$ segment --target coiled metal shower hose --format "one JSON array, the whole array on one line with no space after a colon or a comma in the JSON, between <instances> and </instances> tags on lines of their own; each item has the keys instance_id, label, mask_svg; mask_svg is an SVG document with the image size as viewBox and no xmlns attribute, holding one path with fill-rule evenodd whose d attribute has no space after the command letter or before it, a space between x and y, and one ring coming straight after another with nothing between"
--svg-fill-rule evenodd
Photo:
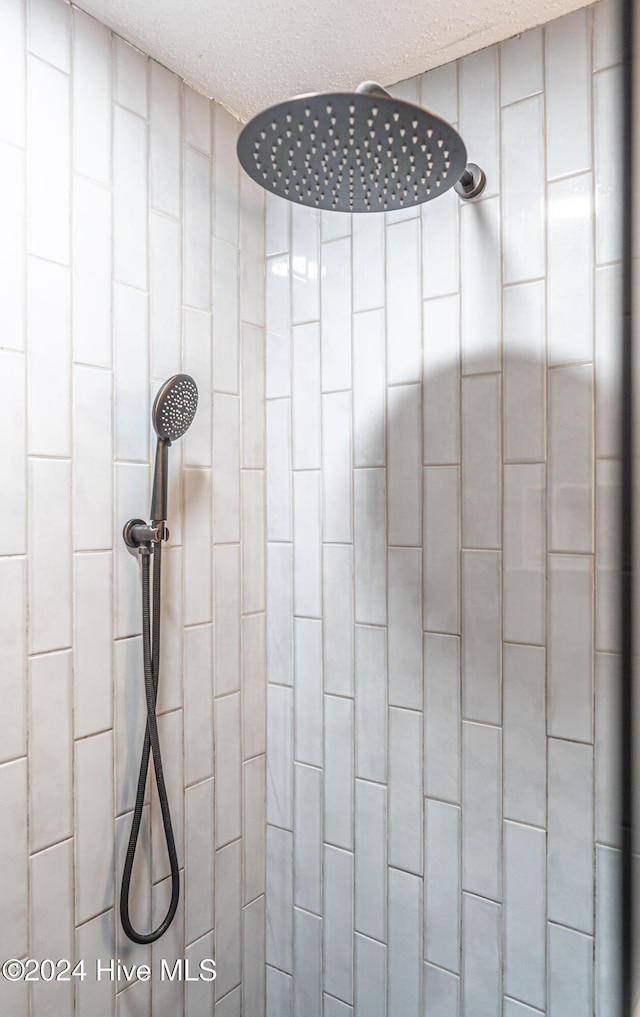
<instances>
[{"instance_id":1,"label":"coiled metal shower hose","mask_svg":"<svg viewBox=\"0 0 640 1017\"><path fill-rule=\"evenodd\" d=\"M153 542L153 605L150 609L150 553L142 553L142 618L144 678L147 713L147 722L138 778L135 807L125 861L120 894L120 915L123 928L129 939L138 944L154 943L167 931L174 917L179 901L180 886L178 861L164 777L157 725L156 708L158 686L160 651L161 567L161 543ZM154 930L148 933L141 933L135 930L130 920L129 907L129 897L133 866L142 818L150 752L153 756L155 778L171 872L171 898L168 910L161 924Z\"/></svg>"}]
</instances>

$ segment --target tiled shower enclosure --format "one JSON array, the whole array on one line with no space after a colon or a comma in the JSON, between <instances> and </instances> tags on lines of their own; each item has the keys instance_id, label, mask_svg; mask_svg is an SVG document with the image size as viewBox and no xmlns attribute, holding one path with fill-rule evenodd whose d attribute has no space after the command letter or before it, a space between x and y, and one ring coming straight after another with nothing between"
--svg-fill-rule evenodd
<instances>
[{"instance_id":1,"label":"tiled shower enclosure","mask_svg":"<svg viewBox=\"0 0 640 1017\"><path fill-rule=\"evenodd\" d=\"M389 215L319 214L264 195L239 169L234 146L241 125L226 111L64 0L0 0L0 804L0 957L120 958L126 963L216 956L217 985L152 982L0 984L2 1017L207 1017L281 1017L621 1017L618 993L617 555L620 259L620 61L616 4L608 0L396 86L393 91L455 123L489 183L480 201L465 205L451 192L419 208ZM149 510L150 400L164 379L181 369L195 376L200 392L199 415L186 437L172 447L159 724L181 865L182 895L176 923L153 949L130 946L120 931L117 902L144 727L138 569L121 542L122 523ZM134 885L134 922L146 928L165 908L169 872L154 801L149 802Z\"/></svg>"},{"instance_id":2,"label":"tiled shower enclosure","mask_svg":"<svg viewBox=\"0 0 640 1017\"><path fill-rule=\"evenodd\" d=\"M620 70L614 6L603 3L428 73L391 90L458 124L470 156L487 171L488 186L480 201L465 206L452 191L420 209L385 216L318 214L275 200L267 203L267 642L268 658L267 837L267 1014L301 1017L534 1017L618 1017L616 943L618 836L616 821L617 519L619 468L617 360L620 269L618 158Z\"/></svg>"}]
</instances>

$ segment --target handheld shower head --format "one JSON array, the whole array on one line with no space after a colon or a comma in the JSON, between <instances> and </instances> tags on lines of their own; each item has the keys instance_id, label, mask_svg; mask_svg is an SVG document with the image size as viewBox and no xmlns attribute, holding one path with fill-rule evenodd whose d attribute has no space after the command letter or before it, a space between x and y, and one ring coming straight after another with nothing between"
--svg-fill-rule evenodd
<instances>
[{"instance_id":1,"label":"handheld shower head","mask_svg":"<svg viewBox=\"0 0 640 1017\"><path fill-rule=\"evenodd\" d=\"M154 401L152 412L152 422L158 437L150 516L153 524L165 523L167 516L167 482L168 448L172 442L183 436L193 421L198 406L198 391L194 379L185 374L177 374L168 379L159 390Z\"/></svg>"},{"instance_id":2,"label":"handheld shower head","mask_svg":"<svg viewBox=\"0 0 640 1017\"><path fill-rule=\"evenodd\" d=\"M168 444L181 437L186 431L194 419L198 403L198 392L194 379L185 374L177 374L168 379L159 390L154 401L152 412L152 420L157 436Z\"/></svg>"}]
</instances>

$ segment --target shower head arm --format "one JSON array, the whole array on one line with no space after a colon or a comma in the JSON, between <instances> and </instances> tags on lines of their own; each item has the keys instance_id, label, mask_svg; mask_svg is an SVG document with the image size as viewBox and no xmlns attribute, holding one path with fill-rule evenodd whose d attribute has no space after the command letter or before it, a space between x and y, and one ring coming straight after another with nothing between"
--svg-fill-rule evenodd
<instances>
[{"instance_id":1,"label":"shower head arm","mask_svg":"<svg viewBox=\"0 0 640 1017\"><path fill-rule=\"evenodd\" d=\"M154 525L166 522L167 516L168 457L168 448L171 443L168 439L158 437L155 462L150 515L151 520Z\"/></svg>"},{"instance_id":2,"label":"shower head arm","mask_svg":"<svg viewBox=\"0 0 640 1017\"><path fill-rule=\"evenodd\" d=\"M375 81L368 80L361 83L356 89L356 93L360 94L375 95L381 96L387 98L392 98L390 93Z\"/></svg>"}]
</instances>

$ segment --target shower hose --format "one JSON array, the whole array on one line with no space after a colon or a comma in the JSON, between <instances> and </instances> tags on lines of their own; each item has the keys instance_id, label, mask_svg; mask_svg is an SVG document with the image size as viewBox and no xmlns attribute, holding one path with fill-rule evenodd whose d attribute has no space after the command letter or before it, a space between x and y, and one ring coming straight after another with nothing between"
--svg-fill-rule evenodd
<instances>
[{"instance_id":1,"label":"shower hose","mask_svg":"<svg viewBox=\"0 0 640 1017\"><path fill-rule=\"evenodd\" d=\"M147 715L147 720L138 778L135 806L125 861L120 894L120 913L123 929L128 938L137 944L148 944L156 941L167 931L174 917L178 905L180 889L178 861L164 777L157 725L156 708L158 685L160 649L161 567L161 544L154 541L152 553L142 553L142 618L144 679ZM129 911L129 897L133 866L142 817L150 753L153 757L155 777L171 871L171 898L168 910L161 924L154 930L148 933L141 933L135 930L131 922ZM150 609L150 561L153 557L153 605Z\"/></svg>"}]
</instances>

